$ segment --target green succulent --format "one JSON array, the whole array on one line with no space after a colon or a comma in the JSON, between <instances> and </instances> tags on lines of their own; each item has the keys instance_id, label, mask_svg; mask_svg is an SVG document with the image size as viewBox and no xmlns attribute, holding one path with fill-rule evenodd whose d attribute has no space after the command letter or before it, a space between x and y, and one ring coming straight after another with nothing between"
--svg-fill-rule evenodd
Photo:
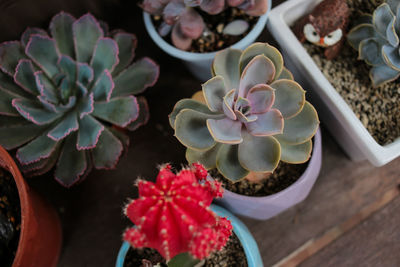
<instances>
[{"instance_id":1,"label":"green succulent","mask_svg":"<svg viewBox=\"0 0 400 267\"><path fill-rule=\"evenodd\" d=\"M246 177L250 172L263 173L270 173L274 171L280 161L297 164L305 162L309 159L312 149L312 138L315 134L319 125L318 115L313 106L305 100L305 92L299 84L294 81L292 75L284 66L282 56L277 49L267 44L255 43L243 51L232 49L228 49L217 53L212 66L213 77L201 86L206 104L192 99L183 99L176 104L169 118L178 140L187 147L186 156L190 163L199 162L209 169L217 168L223 176L233 181L237 181Z\"/></svg>"},{"instance_id":2,"label":"green succulent","mask_svg":"<svg viewBox=\"0 0 400 267\"><path fill-rule=\"evenodd\" d=\"M134 130L148 120L147 101L142 97L135 98L134 94L140 93L157 81L160 67L147 57L132 63L137 41L134 35L118 31L109 33L105 24L101 25L92 15L87 14L78 19L66 13L62 12L54 16L50 24L49 32L36 28L29 28L24 32L20 41L0 43L0 145L9 150L17 149L16 156L26 176L40 175L55 167L55 179L65 186L70 186L85 177L92 168L101 169L115 168L120 156L129 143L129 138L123 131Z\"/></svg>"},{"instance_id":3,"label":"green succulent","mask_svg":"<svg viewBox=\"0 0 400 267\"><path fill-rule=\"evenodd\" d=\"M371 65L370 76L374 86L378 86L397 79L400 75L400 48L399 44L400 26L400 0L389 0L377 7L372 16L367 14L363 15L359 22L349 33L347 38L352 47L359 51L359 59L365 60L367 64Z\"/></svg>"}]
</instances>

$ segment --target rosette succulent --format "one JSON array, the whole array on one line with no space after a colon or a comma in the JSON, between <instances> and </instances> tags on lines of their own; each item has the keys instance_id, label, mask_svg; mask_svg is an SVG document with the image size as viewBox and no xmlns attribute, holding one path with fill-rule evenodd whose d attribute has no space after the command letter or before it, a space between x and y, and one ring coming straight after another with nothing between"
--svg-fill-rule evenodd
<instances>
[{"instance_id":1,"label":"rosette succulent","mask_svg":"<svg viewBox=\"0 0 400 267\"><path fill-rule=\"evenodd\" d=\"M177 175L173 172L170 165L166 165L161 168L155 183L143 180L138 181L139 198L131 201L125 208L124 213L135 225L135 227L127 229L124 234L123 238L136 248L148 247L156 249L168 262L168 266L194 266L198 261L194 260L190 255L197 259L203 259L215 251L220 250L224 247L232 232L232 226L229 220L219 216L209 208L214 198L222 196L223 191L220 182L206 180L207 172L201 164L193 164L191 168L181 170ZM193 261L193 265L188 264Z\"/></svg>"},{"instance_id":2,"label":"rosette succulent","mask_svg":"<svg viewBox=\"0 0 400 267\"><path fill-rule=\"evenodd\" d=\"M53 17L48 31L36 28L29 28L24 32L20 41L0 43L0 144L8 150L17 149L16 156L26 176L40 175L55 167L55 177L63 186L70 186L84 177L93 167L97 169L109 169L115 167L123 150L129 145L129 138L122 129L133 130L148 120L147 101L142 97L137 98L133 95L140 93L156 82L159 72L158 66L148 58L141 59L132 64L137 41L134 35L118 31L110 34L105 24L100 24L92 15L87 14L77 19L67 13L61 12Z\"/></svg>"},{"instance_id":3,"label":"rosette succulent","mask_svg":"<svg viewBox=\"0 0 400 267\"><path fill-rule=\"evenodd\" d=\"M188 50L192 44L192 40L199 38L205 30L206 26L202 17L198 10L212 15L216 15L220 13L228 7L238 7L251 16L261 16L268 10L268 0L144 0L141 5L143 10L153 15L158 15L163 16L163 22L159 28L159 34L166 37L172 30L171 37L173 45L182 50ZM243 20L234 20L224 27L224 33L228 35L240 35L247 31L249 26L247 22Z\"/></svg>"},{"instance_id":4,"label":"rosette succulent","mask_svg":"<svg viewBox=\"0 0 400 267\"><path fill-rule=\"evenodd\" d=\"M400 33L400 0L389 0L377 7L372 16L367 14L362 17L359 24L350 31L347 37L349 42L359 53L359 59L363 60L372 67L370 71L370 77L375 87L397 79L400 75L400 43L399 39Z\"/></svg>"},{"instance_id":5,"label":"rosette succulent","mask_svg":"<svg viewBox=\"0 0 400 267\"><path fill-rule=\"evenodd\" d=\"M255 173L268 174L273 172L280 161L297 164L306 162L310 156L312 148L312 138L315 134L319 125L318 116L313 106L305 100L305 92L299 84L294 81L291 74L283 65L283 58L277 49L267 44L257 43L243 51L232 49L228 49L217 53L212 66L213 77L202 86L205 104L192 99L183 99L176 104L170 116L170 124L174 128L177 139L187 147L186 155L188 162L199 162L209 169L217 168L220 174L234 182Z\"/></svg>"}]
</instances>

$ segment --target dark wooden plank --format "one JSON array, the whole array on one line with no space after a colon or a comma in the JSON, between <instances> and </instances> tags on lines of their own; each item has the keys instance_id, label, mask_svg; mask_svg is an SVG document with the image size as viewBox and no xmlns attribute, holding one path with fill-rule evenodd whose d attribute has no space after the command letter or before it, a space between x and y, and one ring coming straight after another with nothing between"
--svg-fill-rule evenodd
<instances>
[{"instance_id":1,"label":"dark wooden plank","mask_svg":"<svg viewBox=\"0 0 400 267\"><path fill-rule=\"evenodd\" d=\"M267 221L258 221L243 218L244 222L248 225L255 237L262 253L265 266L270 266L279 262L311 240L320 236L330 229L349 219L353 215L358 213L364 208L380 200L383 194L400 184L400 158L383 167L377 168L366 162L352 162L346 158L327 132L323 131L323 165L319 178L310 195L304 202Z\"/></svg>"},{"instance_id":2,"label":"dark wooden plank","mask_svg":"<svg viewBox=\"0 0 400 267\"><path fill-rule=\"evenodd\" d=\"M400 266L400 257L399 253L400 249L400 198L398 197L381 210L355 228L346 235L310 258L301 265L305 267L320 266L378 266L383 267Z\"/></svg>"}]
</instances>

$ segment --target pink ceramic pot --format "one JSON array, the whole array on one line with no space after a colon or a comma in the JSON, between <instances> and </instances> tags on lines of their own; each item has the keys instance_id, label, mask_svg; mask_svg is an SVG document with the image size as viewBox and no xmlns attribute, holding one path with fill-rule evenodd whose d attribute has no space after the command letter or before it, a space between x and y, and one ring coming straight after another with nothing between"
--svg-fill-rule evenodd
<instances>
[{"instance_id":1,"label":"pink ceramic pot","mask_svg":"<svg viewBox=\"0 0 400 267\"><path fill-rule=\"evenodd\" d=\"M275 194L263 197L253 197L237 194L227 190L224 193L223 198L217 201L219 205L223 206L232 212L239 215L261 220L265 220L270 218L301 202L307 197L319 174L321 167L322 157L321 134L319 129L314 138L314 146L312 155L307 168L300 178L293 184L287 188Z\"/></svg>"}]
</instances>

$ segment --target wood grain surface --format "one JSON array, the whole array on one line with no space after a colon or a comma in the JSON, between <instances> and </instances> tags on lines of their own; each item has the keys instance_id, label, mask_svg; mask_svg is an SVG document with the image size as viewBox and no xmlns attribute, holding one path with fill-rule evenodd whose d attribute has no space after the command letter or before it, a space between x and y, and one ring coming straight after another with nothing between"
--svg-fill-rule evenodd
<instances>
[{"instance_id":1,"label":"wood grain surface","mask_svg":"<svg viewBox=\"0 0 400 267\"><path fill-rule=\"evenodd\" d=\"M50 175L31 179L29 183L56 206L62 220L64 235L63 248L59 264L60 267L101 266L113 266L121 243L121 234L130 223L122 214L122 207L128 198L134 198L137 193L133 183L138 176L148 179L154 178L157 172L156 167L160 163L171 162L177 167L185 163L184 148L174 137L169 125L167 116L179 99L189 97L200 88L200 83L189 73L181 62L163 53L150 39L144 28L141 12L134 0L104 0L100 1L84 0L0 0L0 41L17 39L27 26L47 26L51 16L64 9L76 16L91 12L101 19L108 21L111 29L120 28L135 33L140 41L136 57L150 56L161 65L161 75L158 83L144 94L149 102L152 117L147 125L130 134L131 142L129 151L114 171L95 171L81 184L70 189L64 189L55 182ZM399 266L400 232L400 202L396 188L400 182L400 158L381 168L375 168L367 162L352 162L348 159L325 129L322 121L323 147L323 163L321 173L309 197L302 203L267 221L259 221L242 218L258 242L265 266L271 266L278 263L282 266L294 266L300 264L307 266ZM260 40L276 44L268 32L264 31ZM282 1L273 1L275 5Z\"/></svg>"}]
</instances>

